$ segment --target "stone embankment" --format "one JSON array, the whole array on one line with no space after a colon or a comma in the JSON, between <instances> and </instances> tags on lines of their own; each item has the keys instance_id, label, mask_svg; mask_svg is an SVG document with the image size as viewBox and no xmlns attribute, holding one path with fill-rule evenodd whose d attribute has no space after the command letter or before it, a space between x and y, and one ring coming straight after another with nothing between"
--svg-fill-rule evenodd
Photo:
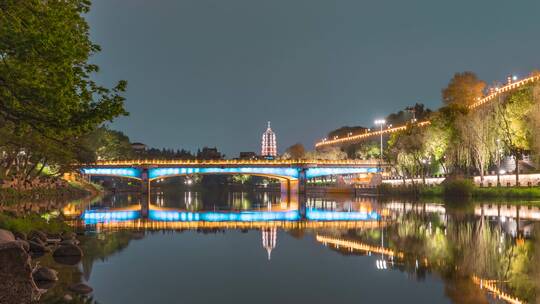
<instances>
[{"instance_id":1,"label":"stone embankment","mask_svg":"<svg viewBox=\"0 0 540 304\"><path fill-rule=\"evenodd\" d=\"M34 303L39 300L40 296L53 286L58 280L58 272L53 269L41 266L32 259L51 253L55 261L60 264L75 265L81 261L83 253L79 246L76 233L69 232L58 234L49 234L35 230L27 234L0 229L0 303ZM68 286L69 291L75 295L85 295L92 292L92 288L82 282ZM65 299L73 298L72 294L66 294Z\"/></svg>"}]
</instances>

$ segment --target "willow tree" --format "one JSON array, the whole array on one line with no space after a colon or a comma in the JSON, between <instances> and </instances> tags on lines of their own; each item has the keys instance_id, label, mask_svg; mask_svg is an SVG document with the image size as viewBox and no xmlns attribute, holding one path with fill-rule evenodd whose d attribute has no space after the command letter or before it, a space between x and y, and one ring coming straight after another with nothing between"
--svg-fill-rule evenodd
<instances>
[{"instance_id":1,"label":"willow tree","mask_svg":"<svg viewBox=\"0 0 540 304\"><path fill-rule=\"evenodd\" d=\"M409 125L406 129L392 134L388 143L388 147L385 154L386 159L393 168L405 178L405 176L410 177L413 185L414 185L414 177L420 175L422 176L423 183L425 184L426 167L424 162L426 159L426 153L424 143L426 142L425 131L414 125Z\"/></svg>"},{"instance_id":2,"label":"willow tree","mask_svg":"<svg viewBox=\"0 0 540 304\"><path fill-rule=\"evenodd\" d=\"M519 182L519 162L522 158L525 150L530 150L530 142L532 131L529 127L529 116L533 108L533 91L531 86L526 86L510 94L504 102L498 104L496 114L500 133L502 137L502 141L509 152L513 155L515 163L515 174L516 186Z\"/></svg>"},{"instance_id":3,"label":"willow tree","mask_svg":"<svg viewBox=\"0 0 540 304\"><path fill-rule=\"evenodd\" d=\"M536 166L540 166L540 130L540 112L540 81L532 86L532 99L533 105L528 115L529 127L532 131L530 134L530 146L532 154L536 164Z\"/></svg>"},{"instance_id":4,"label":"willow tree","mask_svg":"<svg viewBox=\"0 0 540 304\"><path fill-rule=\"evenodd\" d=\"M451 104L441 108L432 117L432 123L429 128L428 136L433 142L427 145L432 147L429 149L433 155L435 155L447 173L459 173L468 168L471 162L469 153L463 143L463 131L461 127L466 121L468 110L465 106L458 104Z\"/></svg>"},{"instance_id":5,"label":"willow tree","mask_svg":"<svg viewBox=\"0 0 540 304\"><path fill-rule=\"evenodd\" d=\"M100 51L100 47L90 40L89 27L83 16L90 10L90 0L5 0L0 2L0 119L3 128L17 129L9 141L4 138L0 138L3 151L11 150L16 153L23 151L44 155L59 152L69 156L67 162L73 161L78 147L77 141L79 137L91 131L104 122L109 121L120 115L126 115L122 94L126 87L126 81L120 81L111 89L100 85L92 80L92 75L100 70L97 65L89 63L89 57ZM36 147L29 142L37 137L41 138L41 145ZM64 151L51 148L61 145Z\"/></svg>"},{"instance_id":6,"label":"willow tree","mask_svg":"<svg viewBox=\"0 0 540 304\"><path fill-rule=\"evenodd\" d=\"M463 144L468 150L473 164L480 175L480 179L483 183L485 173L496 152L497 129L496 116L491 106L467 114L464 118L463 122L459 126L463 143Z\"/></svg>"}]
</instances>

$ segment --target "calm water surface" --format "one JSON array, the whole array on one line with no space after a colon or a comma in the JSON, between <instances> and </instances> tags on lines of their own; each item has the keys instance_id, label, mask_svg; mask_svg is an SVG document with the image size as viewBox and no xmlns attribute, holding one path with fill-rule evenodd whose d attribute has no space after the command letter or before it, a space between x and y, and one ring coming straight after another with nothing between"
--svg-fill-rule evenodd
<instances>
[{"instance_id":1,"label":"calm water surface","mask_svg":"<svg viewBox=\"0 0 540 304\"><path fill-rule=\"evenodd\" d=\"M59 266L46 257L40 262L60 270L60 282L44 296L43 302L47 303L65 292L68 283L83 281L94 288L93 298L100 303L432 303L534 303L540 276L538 242L535 237L539 227L540 209L531 204L519 208L506 202L462 203L451 209L443 202L415 202L327 196L289 200L273 193L209 192L175 192L154 194L149 199L127 194L110 196L90 204L75 204L67 206L63 212L77 219L72 222L84 235L81 239L85 255L82 262L75 266Z\"/></svg>"}]
</instances>

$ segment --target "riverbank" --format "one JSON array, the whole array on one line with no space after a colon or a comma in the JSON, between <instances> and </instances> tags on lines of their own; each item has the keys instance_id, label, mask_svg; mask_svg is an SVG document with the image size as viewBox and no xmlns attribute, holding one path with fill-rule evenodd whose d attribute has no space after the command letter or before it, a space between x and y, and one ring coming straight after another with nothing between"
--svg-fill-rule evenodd
<instances>
[{"instance_id":1,"label":"riverbank","mask_svg":"<svg viewBox=\"0 0 540 304\"><path fill-rule=\"evenodd\" d=\"M82 181L63 181L55 187L18 190L11 188L0 189L0 264L4 265L0 272L0 298L0 303L32 303L38 300L45 291L55 286L59 278L59 270L40 265L40 259L44 256L54 260L56 266L79 264L84 253L79 246L79 241L72 227L65 222L62 210L67 202L74 200L91 200L103 193L103 189L98 185ZM91 292L92 288L82 283L68 285L58 302L69 302L75 300L82 300L81 296Z\"/></svg>"},{"instance_id":2,"label":"riverbank","mask_svg":"<svg viewBox=\"0 0 540 304\"><path fill-rule=\"evenodd\" d=\"M66 265L71 267L80 263L83 256L83 250L78 246L80 242L77 238L77 234L73 233L71 228L61 221L61 219L45 220L37 216L23 219L0 215L0 266L0 303L36 303L42 295L55 286L59 278L59 271L53 268L45 266L40 263L42 257L51 257L57 265ZM70 302L92 292L92 288L84 283L75 283L68 286L60 302ZM30 220L32 225L20 225ZM39 226L43 229L34 229Z\"/></svg>"},{"instance_id":3,"label":"riverbank","mask_svg":"<svg viewBox=\"0 0 540 304\"><path fill-rule=\"evenodd\" d=\"M391 186L387 184L380 185L377 189L378 195L409 197L420 197L424 198L443 197L468 198L481 199L527 199L540 198L540 187L478 187L473 185L472 182L459 180L440 185L433 185L429 186L420 184L410 185Z\"/></svg>"},{"instance_id":4,"label":"riverbank","mask_svg":"<svg viewBox=\"0 0 540 304\"><path fill-rule=\"evenodd\" d=\"M0 206L10 206L25 201L63 200L74 200L83 198L89 196L95 196L101 194L104 190L98 185L84 181L65 181L59 184L55 187L26 189L6 188L0 188Z\"/></svg>"}]
</instances>

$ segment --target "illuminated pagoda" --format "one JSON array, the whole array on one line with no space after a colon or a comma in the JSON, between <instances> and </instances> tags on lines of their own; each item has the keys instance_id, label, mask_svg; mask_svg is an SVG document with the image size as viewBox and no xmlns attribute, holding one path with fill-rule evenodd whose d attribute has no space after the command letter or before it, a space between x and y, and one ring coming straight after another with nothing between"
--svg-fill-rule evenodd
<instances>
[{"instance_id":1,"label":"illuminated pagoda","mask_svg":"<svg viewBox=\"0 0 540 304\"><path fill-rule=\"evenodd\" d=\"M268 126L265 132L263 133L262 137L261 152L261 156L269 158L273 158L277 156L277 146L276 137L275 133L271 130L270 122L268 122Z\"/></svg>"},{"instance_id":2,"label":"illuminated pagoda","mask_svg":"<svg viewBox=\"0 0 540 304\"><path fill-rule=\"evenodd\" d=\"M269 261L271 258L271 253L273 248L275 248L277 239L277 232L275 227L271 228L263 228L262 231L262 242L263 248L265 248L267 252Z\"/></svg>"}]
</instances>

